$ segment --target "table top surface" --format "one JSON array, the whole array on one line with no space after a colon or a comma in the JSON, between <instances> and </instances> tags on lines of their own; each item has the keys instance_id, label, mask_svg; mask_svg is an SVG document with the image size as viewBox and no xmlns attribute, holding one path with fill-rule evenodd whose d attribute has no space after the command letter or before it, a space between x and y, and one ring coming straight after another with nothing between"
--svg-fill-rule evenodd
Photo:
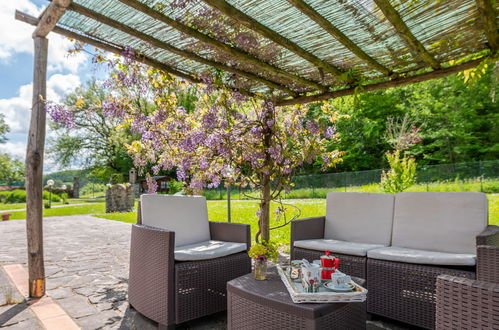
<instances>
[{"instance_id":1,"label":"table top surface","mask_svg":"<svg viewBox=\"0 0 499 330\"><path fill-rule=\"evenodd\" d=\"M267 280L255 280L252 273L240 277L228 282L227 287L228 293L233 293L258 303L268 305L271 307L283 310L298 315L306 315L307 317L314 318L326 315L336 310L344 308L349 303L294 303L291 298L287 289L281 279L275 267L268 268Z\"/></svg>"}]
</instances>

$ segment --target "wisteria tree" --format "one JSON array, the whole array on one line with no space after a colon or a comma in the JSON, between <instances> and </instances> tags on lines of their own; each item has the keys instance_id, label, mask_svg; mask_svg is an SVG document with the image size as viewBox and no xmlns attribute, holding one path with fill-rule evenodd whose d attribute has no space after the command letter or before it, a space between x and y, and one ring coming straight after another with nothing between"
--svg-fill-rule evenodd
<instances>
[{"instance_id":1,"label":"wisteria tree","mask_svg":"<svg viewBox=\"0 0 499 330\"><path fill-rule=\"evenodd\" d=\"M205 79L206 85L197 88L197 99L191 110L179 105L178 95L182 95L182 91L194 87L158 70L146 67L136 62L132 52L125 54L125 60L116 65L117 70L105 84L113 96L103 103L103 112L120 120L119 129L129 129L140 138L127 146L136 166L144 168L151 163L153 172L175 169L178 179L186 183L186 188L196 194L207 188L215 188L222 184L244 187L250 187L259 192L259 230L256 234L256 240L269 241L270 219L270 205L272 201L279 201L284 192L292 187L292 179L298 166L320 162L323 169L334 165L341 160L342 153L338 150L326 151L326 144L337 138L334 127L338 114L326 105L321 110L328 115L319 121L308 117L307 108L302 106L284 107L275 107L272 101L245 97L236 91L215 89L213 79ZM281 203L276 210L276 216L281 226L287 222L284 208ZM70 123L71 109L66 109L67 113L61 116L59 107L57 115ZM137 100L147 103L147 107L137 105ZM154 190L154 182L150 179L151 190Z\"/></svg>"}]
</instances>

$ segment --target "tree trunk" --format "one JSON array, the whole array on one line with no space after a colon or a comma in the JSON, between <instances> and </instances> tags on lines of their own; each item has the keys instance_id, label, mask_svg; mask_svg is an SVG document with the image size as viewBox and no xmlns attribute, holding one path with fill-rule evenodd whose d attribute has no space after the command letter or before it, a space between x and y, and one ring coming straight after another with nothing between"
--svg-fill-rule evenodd
<instances>
[{"instance_id":1,"label":"tree trunk","mask_svg":"<svg viewBox=\"0 0 499 330\"><path fill-rule=\"evenodd\" d=\"M47 56L48 40L43 37L34 37L34 58L33 101L28 140L26 158L26 193L27 211L26 216L27 238L28 258L29 280L29 293L30 297L39 298L45 294L45 281L43 247L42 209L42 182L46 116L45 108Z\"/></svg>"},{"instance_id":2,"label":"tree trunk","mask_svg":"<svg viewBox=\"0 0 499 330\"><path fill-rule=\"evenodd\" d=\"M259 224L261 239L267 242L270 240L270 198L271 188L270 179L270 175L265 175L262 184L262 199L260 203L260 213Z\"/></svg>"},{"instance_id":3,"label":"tree trunk","mask_svg":"<svg viewBox=\"0 0 499 330\"><path fill-rule=\"evenodd\" d=\"M271 191L271 175L270 175L272 164L272 159L268 150L271 145L272 133L272 129L268 126L268 122L272 120L274 115L273 111L266 110L264 121L263 140L263 145L265 149L265 163L264 167L268 174L262 174L261 191L260 213L259 222L259 232L262 240L268 242L270 239L270 213Z\"/></svg>"}]
</instances>

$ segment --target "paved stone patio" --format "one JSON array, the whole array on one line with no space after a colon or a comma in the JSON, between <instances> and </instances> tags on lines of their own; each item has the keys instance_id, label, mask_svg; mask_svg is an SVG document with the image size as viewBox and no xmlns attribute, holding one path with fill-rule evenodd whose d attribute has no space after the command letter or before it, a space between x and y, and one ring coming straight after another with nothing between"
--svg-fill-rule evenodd
<instances>
[{"instance_id":1,"label":"paved stone patio","mask_svg":"<svg viewBox=\"0 0 499 330\"><path fill-rule=\"evenodd\" d=\"M157 325L134 311L127 303L127 288L129 247L131 224L83 215L78 216L52 217L44 219L44 239L47 295L57 302L82 329L156 329ZM0 329L41 329L40 325L26 303L12 304L23 300L13 287L0 267ZM0 265L13 264L21 264L27 268L25 220L0 221ZM226 313L221 313L185 324L176 328L187 329L226 329ZM393 326L370 322L368 329L393 329Z\"/></svg>"}]
</instances>

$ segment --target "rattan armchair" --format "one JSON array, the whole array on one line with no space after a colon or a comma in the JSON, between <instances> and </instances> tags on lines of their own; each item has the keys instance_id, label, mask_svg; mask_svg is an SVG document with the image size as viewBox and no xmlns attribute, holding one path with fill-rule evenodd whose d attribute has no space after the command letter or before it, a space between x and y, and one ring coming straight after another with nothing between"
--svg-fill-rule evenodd
<instances>
[{"instance_id":1,"label":"rattan armchair","mask_svg":"<svg viewBox=\"0 0 499 330\"><path fill-rule=\"evenodd\" d=\"M158 322L160 328L167 329L174 329L176 325L200 317L225 310L227 305L226 286L228 281L251 272L251 261L247 254L247 250L250 246L250 225L215 222L209 222L209 234L211 240L245 243L246 247L245 251L208 259L176 261L176 232L141 224L144 216L138 216L138 223L132 225L128 298L130 305L143 315L154 321ZM142 210L146 206L142 202Z\"/></svg>"},{"instance_id":2,"label":"rattan armchair","mask_svg":"<svg viewBox=\"0 0 499 330\"><path fill-rule=\"evenodd\" d=\"M483 235L479 237L478 242L480 244L485 243L489 245L478 245L478 261L476 273L476 280L462 278L454 276L442 275L438 276L436 286L436 329L442 330L447 329L499 329L499 227L493 226L489 226L487 231L488 235Z\"/></svg>"}]
</instances>

